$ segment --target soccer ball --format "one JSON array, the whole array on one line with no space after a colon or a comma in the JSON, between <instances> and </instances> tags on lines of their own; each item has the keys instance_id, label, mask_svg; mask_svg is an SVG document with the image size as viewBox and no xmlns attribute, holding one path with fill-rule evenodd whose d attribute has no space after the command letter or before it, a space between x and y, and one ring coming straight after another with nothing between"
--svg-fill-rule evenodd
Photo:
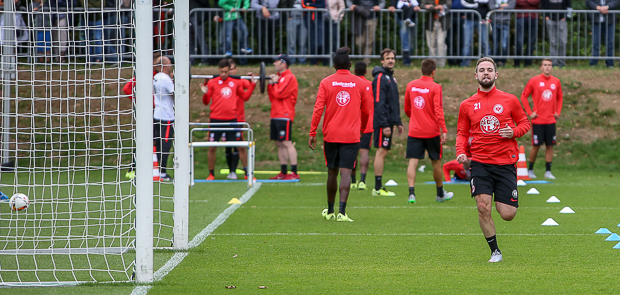
<instances>
[{"instance_id":1,"label":"soccer ball","mask_svg":"<svg viewBox=\"0 0 620 295\"><path fill-rule=\"evenodd\" d=\"M19 211L24 210L28 208L30 203L29 200L28 196L22 193L16 193L10 198L9 203L10 206L13 211Z\"/></svg>"}]
</instances>

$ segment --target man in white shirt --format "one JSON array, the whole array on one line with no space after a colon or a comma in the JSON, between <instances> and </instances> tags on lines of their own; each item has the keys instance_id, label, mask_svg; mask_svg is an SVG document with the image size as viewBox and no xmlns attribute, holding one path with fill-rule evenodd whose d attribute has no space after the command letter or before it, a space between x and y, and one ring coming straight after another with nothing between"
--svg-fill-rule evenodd
<instances>
[{"instance_id":1,"label":"man in white shirt","mask_svg":"<svg viewBox=\"0 0 620 295\"><path fill-rule=\"evenodd\" d=\"M174 95L173 68L169 58L163 56L155 63L160 72L154 76L153 81L155 107L153 116L154 120L154 131L153 131L156 150L159 161L159 166L161 167L160 180L165 181L170 181L171 177L166 172L167 161L172 144L172 140L174 137Z\"/></svg>"}]
</instances>

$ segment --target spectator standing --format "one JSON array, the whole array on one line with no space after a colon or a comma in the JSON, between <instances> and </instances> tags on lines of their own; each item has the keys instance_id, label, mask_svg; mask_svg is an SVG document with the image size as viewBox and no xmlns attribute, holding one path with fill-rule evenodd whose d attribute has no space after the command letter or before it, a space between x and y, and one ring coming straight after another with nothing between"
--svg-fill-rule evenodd
<instances>
[{"instance_id":1,"label":"spectator standing","mask_svg":"<svg viewBox=\"0 0 620 295\"><path fill-rule=\"evenodd\" d=\"M287 52L289 56L299 53L299 55L307 55L307 43L308 39L307 34L308 33L306 25L303 18L302 5L302 0L281 0L281 6L284 8L296 9L286 13L288 15L287 26ZM306 57L299 57L297 64L306 64ZM296 62L296 57L290 57L292 63Z\"/></svg>"},{"instance_id":2,"label":"spectator standing","mask_svg":"<svg viewBox=\"0 0 620 295\"><path fill-rule=\"evenodd\" d=\"M465 19L464 28L463 45L462 56L471 56L473 51L474 37L474 29L478 31L481 36L481 42L483 43L478 46L482 46L481 51L483 56L489 56L491 53L490 47L488 41L488 26L489 24L485 18L490 9L489 4L489 0L461 0L461 4L467 9L473 9L477 11L481 18L476 15L472 15L470 20L469 16ZM470 59L463 59L461 66L468 67L470 63Z\"/></svg>"},{"instance_id":3,"label":"spectator standing","mask_svg":"<svg viewBox=\"0 0 620 295\"><path fill-rule=\"evenodd\" d=\"M69 20L73 27L73 14L67 14L73 11L74 7L78 6L77 0L49 0L48 3L52 11L56 12L55 16L53 20L56 28L52 35L54 54L57 55L60 62L67 55L68 49Z\"/></svg>"},{"instance_id":4,"label":"spectator standing","mask_svg":"<svg viewBox=\"0 0 620 295\"><path fill-rule=\"evenodd\" d=\"M257 54L264 55L275 55L275 40L277 22L280 18L280 12L271 10L278 7L279 0L251 0L251 5L252 9L256 10L256 18L254 25L256 32L258 47Z\"/></svg>"},{"instance_id":5,"label":"spectator standing","mask_svg":"<svg viewBox=\"0 0 620 295\"><path fill-rule=\"evenodd\" d=\"M304 14L304 18L308 32L309 38L309 51L311 55L324 54L324 12L322 11L317 12L316 9L325 9L325 0L302 0L302 5L305 10ZM310 64L315 65L317 64L317 58L310 58Z\"/></svg>"},{"instance_id":6,"label":"spectator standing","mask_svg":"<svg viewBox=\"0 0 620 295\"><path fill-rule=\"evenodd\" d=\"M364 55L371 55L373 51L377 24L376 13L385 7L385 0L346 0L346 4L354 12L352 26L353 33L355 36L355 45L359 48L358 51ZM370 58L366 57L362 60L368 64L370 63Z\"/></svg>"},{"instance_id":7,"label":"spectator standing","mask_svg":"<svg viewBox=\"0 0 620 295\"><path fill-rule=\"evenodd\" d=\"M426 30L426 40L429 47L429 55L434 57L438 67L444 67L446 64L446 59L441 57L445 57L447 53L446 36L447 38L447 27L450 23L450 18L447 12L451 5L451 0L423 0L420 5L425 9L430 12L429 16L430 18L429 25Z\"/></svg>"},{"instance_id":8,"label":"spectator standing","mask_svg":"<svg viewBox=\"0 0 620 295\"><path fill-rule=\"evenodd\" d=\"M451 25L449 29L448 36L447 46L448 50L447 55L450 56L457 56L461 55L463 43L464 27L465 22L468 16L471 17L472 15L468 13L458 12L452 11L451 16ZM452 0L451 5L451 10L461 10L465 9L460 0ZM462 61L459 59L449 59L448 62L449 65L459 65Z\"/></svg>"},{"instance_id":9,"label":"spectator standing","mask_svg":"<svg viewBox=\"0 0 620 295\"><path fill-rule=\"evenodd\" d=\"M207 12L200 12L196 11L192 13L191 11L195 9L204 8L210 8L210 0L189 0L190 18L190 36L189 45L190 55L199 54L208 54L207 48L206 37L204 29L206 23L211 16L211 14ZM200 58L201 63L206 64L208 60L205 58ZM194 58L190 58L191 63L193 66L196 62Z\"/></svg>"},{"instance_id":10,"label":"spectator standing","mask_svg":"<svg viewBox=\"0 0 620 295\"><path fill-rule=\"evenodd\" d=\"M225 56L233 56L232 39L233 32L236 32L238 45L240 48L240 52L244 54L248 54L252 53L252 49L248 48L248 31L245 22L240 16L239 11L244 12L249 8L250 4L249 0L219 0L218 5L224 9L223 26L222 25L223 32L222 36L225 38L224 47Z\"/></svg>"},{"instance_id":11,"label":"spectator standing","mask_svg":"<svg viewBox=\"0 0 620 295\"><path fill-rule=\"evenodd\" d=\"M533 56L537 44L538 28L538 13L530 12L518 12L516 15L516 28L515 32L516 56L522 56L529 57ZM516 4L514 8L517 10L538 10L540 5L540 0L516 0ZM514 67L520 67L523 62L524 67L532 66L532 58L518 58L514 60ZM526 47L525 54L523 49L525 45Z\"/></svg>"},{"instance_id":12,"label":"spectator standing","mask_svg":"<svg viewBox=\"0 0 620 295\"><path fill-rule=\"evenodd\" d=\"M609 14L609 10L616 10L620 5L620 1L614 0L586 0L586 5L589 9L598 10L600 13L591 14L590 17L592 25L592 56L596 57L600 56L600 47L602 41L606 46L606 55L609 57L614 56L614 42L616 14ZM615 62L611 59L606 59L605 62L607 67L613 67ZM590 59L590 65L593 66L598 64L598 59Z\"/></svg>"},{"instance_id":13,"label":"spectator standing","mask_svg":"<svg viewBox=\"0 0 620 295\"><path fill-rule=\"evenodd\" d=\"M31 26L35 28L36 48L36 54L41 56L37 59L41 62L48 61L51 57L51 36L52 20L50 12L50 7L41 0L33 0L28 7L29 12L33 13L32 19L33 23Z\"/></svg>"},{"instance_id":14,"label":"spectator standing","mask_svg":"<svg viewBox=\"0 0 620 295\"><path fill-rule=\"evenodd\" d=\"M507 59L505 58L509 53L509 43L511 13L502 11L506 10L510 10L514 9L517 0L491 0L491 9L497 11L492 15L493 33L493 41L494 55L499 56L504 56L504 57L496 58L497 66L502 66L506 63Z\"/></svg>"},{"instance_id":15,"label":"spectator standing","mask_svg":"<svg viewBox=\"0 0 620 295\"><path fill-rule=\"evenodd\" d=\"M401 18L397 13L396 20L400 27L400 36L402 45L403 55L403 64L406 66L410 66L411 62L411 58L412 48L415 48L415 36L417 36L417 31L414 29L415 25L415 18L414 12L420 11L419 1L415 0L398 0L395 8L402 9L403 13Z\"/></svg>"},{"instance_id":16,"label":"spectator standing","mask_svg":"<svg viewBox=\"0 0 620 295\"><path fill-rule=\"evenodd\" d=\"M331 51L335 52L338 46L338 23L340 23L344 17L343 11L346 9L345 2L344 0L327 0L327 5L329 12L331 23L331 35L326 35L326 45L329 44L328 38L332 38L332 46Z\"/></svg>"},{"instance_id":17,"label":"spectator standing","mask_svg":"<svg viewBox=\"0 0 620 295\"><path fill-rule=\"evenodd\" d=\"M567 27L566 18L570 16L565 13L559 13L555 12L553 13L545 13L544 15L547 31L549 38L550 55L553 57L562 56L566 56L567 32ZM572 10L572 0L541 0L540 4L542 10ZM564 67L565 65L565 59L553 58L553 66Z\"/></svg>"}]
</instances>

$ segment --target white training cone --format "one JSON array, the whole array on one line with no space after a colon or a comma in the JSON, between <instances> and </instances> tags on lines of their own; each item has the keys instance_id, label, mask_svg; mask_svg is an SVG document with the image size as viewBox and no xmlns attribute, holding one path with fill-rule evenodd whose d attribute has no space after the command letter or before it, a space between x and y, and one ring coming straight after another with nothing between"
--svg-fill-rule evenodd
<instances>
[{"instance_id":1,"label":"white training cone","mask_svg":"<svg viewBox=\"0 0 620 295\"><path fill-rule=\"evenodd\" d=\"M556 196L552 196L545 202L550 203L560 203L560 201Z\"/></svg>"},{"instance_id":2,"label":"white training cone","mask_svg":"<svg viewBox=\"0 0 620 295\"><path fill-rule=\"evenodd\" d=\"M388 180L385 184L385 186L395 186L399 185L393 180L392 179Z\"/></svg>"},{"instance_id":3,"label":"white training cone","mask_svg":"<svg viewBox=\"0 0 620 295\"><path fill-rule=\"evenodd\" d=\"M526 192L528 193L526 194L540 194L538 190L534 188L532 188Z\"/></svg>"},{"instance_id":4,"label":"white training cone","mask_svg":"<svg viewBox=\"0 0 620 295\"><path fill-rule=\"evenodd\" d=\"M556 221L551 218L548 218L548 219L540 225L545 226L557 226L559 225Z\"/></svg>"},{"instance_id":5,"label":"white training cone","mask_svg":"<svg viewBox=\"0 0 620 295\"><path fill-rule=\"evenodd\" d=\"M527 185L525 181L521 179L520 178L517 182L517 186L525 186Z\"/></svg>"},{"instance_id":6,"label":"white training cone","mask_svg":"<svg viewBox=\"0 0 620 295\"><path fill-rule=\"evenodd\" d=\"M574 210L573 210L569 207L565 207L558 213L561 213L568 214L575 213Z\"/></svg>"}]
</instances>

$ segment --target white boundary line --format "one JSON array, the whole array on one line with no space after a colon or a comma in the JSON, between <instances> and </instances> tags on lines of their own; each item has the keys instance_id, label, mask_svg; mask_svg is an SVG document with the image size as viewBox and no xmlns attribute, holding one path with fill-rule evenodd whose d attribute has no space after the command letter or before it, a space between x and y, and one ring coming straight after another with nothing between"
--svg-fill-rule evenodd
<instances>
[{"instance_id":1,"label":"white boundary line","mask_svg":"<svg viewBox=\"0 0 620 295\"><path fill-rule=\"evenodd\" d=\"M388 233L384 234L362 233L223 233L219 234L211 234L214 236L479 236L483 233ZM588 236L594 234L587 234L569 233L565 234L547 233L530 233L532 234L524 233L502 233L501 236Z\"/></svg>"},{"instance_id":2,"label":"white boundary line","mask_svg":"<svg viewBox=\"0 0 620 295\"><path fill-rule=\"evenodd\" d=\"M227 218L238 208L252 197L259 189L262 183L255 183L253 187L249 190L240 198L241 204L233 204L230 206L223 212L210 224L206 227L197 235L192 240L188 245L190 249L198 246L205 240L207 236L211 235L214 230L226 221ZM180 264L189 253L186 251L175 253L171 259L162 267L154 273L154 282L159 281L163 278L178 265ZM143 285L141 286L136 286L130 295L145 295L153 287L150 285Z\"/></svg>"},{"instance_id":3,"label":"white boundary line","mask_svg":"<svg viewBox=\"0 0 620 295\"><path fill-rule=\"evenodd\" d=\"M460 209L476 209L476 206L445 206L441 205L431 206L424 206L411 205L407 206L347 206L347 209ZM243 208L246 209L270 209L268 210L277 209L323 209L326 207L316 206L253 206L250 208ZM572 209L583 210L616 210L620 209L616 207L571 207ZM558 209L562 208L556 207L530 207L520 206L519 209L537 210Z\"/></svg>"}]
</instances>

